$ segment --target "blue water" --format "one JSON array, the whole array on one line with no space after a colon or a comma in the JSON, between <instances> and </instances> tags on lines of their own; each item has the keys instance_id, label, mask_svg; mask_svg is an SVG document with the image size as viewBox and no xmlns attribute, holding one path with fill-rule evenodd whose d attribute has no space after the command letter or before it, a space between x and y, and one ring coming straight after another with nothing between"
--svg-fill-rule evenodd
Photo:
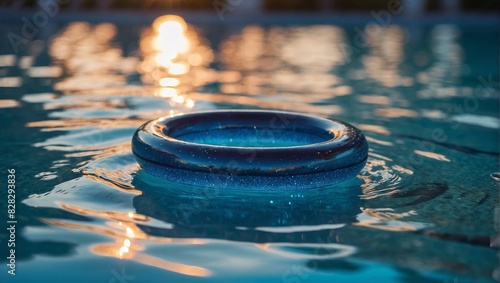
<instances>
[{"instance_id":1,"label":"blue water","mask_svg":"<svg viewBox=\"0 0 500 283\"><path fill-rule=\"evenodd\" d=\"M122 23L52 22L15 51L7 39L0 41L1 175L0 203L2 226L7 224L7 168L16 169L16 276L7 273L7 232L0 230L1 282L285 282L489 282L499 278L499 260L490 240L499 233L494 215L498 205L498 181L491 175L499 171L498 22L482 24L481 18L466 22L404 22L381 26L365 26L365 22L269 20L265 23L202 21L133 24ZM364 131L370 146L369 161L357 178L339 185L305 191L278 193L238 193L163 183L143 175L130 151L130 140L136 128L151 118L193 111L230 108L290 110L347 121ZM0 34L21 33L20 22L0 22Z\"/></svg>"}]
</instances>

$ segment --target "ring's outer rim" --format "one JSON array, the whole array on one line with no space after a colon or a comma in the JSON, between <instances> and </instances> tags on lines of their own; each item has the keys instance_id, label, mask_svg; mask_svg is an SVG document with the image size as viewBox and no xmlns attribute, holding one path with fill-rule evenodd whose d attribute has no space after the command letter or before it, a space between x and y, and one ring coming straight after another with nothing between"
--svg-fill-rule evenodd
<instances>
[{"instance_id":1,"label":"ring's outer rim","mask_svg":"<svg viewBox=\"0 0 500 283\"><path fill-rule=\"evenodd\" d=\"M160 166L174 167L194 171L231 174L264 175L275 176L295 174L308 174L316 172L322 172L356 165L366 160L368 153L368 145L362 132L353 126L340 120L322 118L293 112L257 110L216 110L214 111L204 111L178 115L170 117L162 117L147 122L138 128L132 139L132 152L144 161L148 161ZM179 140L166 135L162 129L169 123L173 121L181 122L187 119L207 119L224 116L230 117L271 117L285 121L310 123L325 130L333 133L333 137L323 142L295 146L277 147L248 147L226 146L196 143Z\"/></svg>"}]
</instances>

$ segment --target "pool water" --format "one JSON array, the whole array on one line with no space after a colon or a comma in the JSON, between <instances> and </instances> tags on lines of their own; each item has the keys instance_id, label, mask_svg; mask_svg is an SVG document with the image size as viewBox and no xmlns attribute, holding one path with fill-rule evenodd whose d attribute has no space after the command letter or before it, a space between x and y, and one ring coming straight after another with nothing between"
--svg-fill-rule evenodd
<instances>
[{"instance_id":1,"label":"pool water","mask_svg":"<svg viewBox=\"0 0 500 283\"><path fill-rule=\"evenodd\" d=\"M499 135L499 68L498 20L477 19L464 22L431 20L399 22L381 26L366 25L366 20L268 19L265 24L234 20L227 25L218 20L174 19L146 23L52 22L15 51L7 39L0 42L0 101L2 174L0 204L2 219L7 219L7 169L14 168L16 181L16 276L8 274L8 234L4 228L0 233L1 282L13 282L295 282L399 282L492 282L499 278L497 250L491 244L499 229L494 217L498 207ZM156 117L202 110L235 109L287 110L343 120L363 130L371 148L367 165L355 179L336 185L303 191L255 193L200 188L166 182L150 177L138 167L130 148L131 135L143 123ZM0 22L1 34L23 29L19 22Z\"/></svg>"},{"instance_id":2,"label":"pool water","mask_svg":"<svg viewBox=\"0 0 500 283\"><path fill-rule=\"evenodd\" d=\"M319 137L311 134L298 131L292 131L278 130L271 128L263 128L255 129L242 127L238 128L234 128L211 129L204 132L195 132L183 134L175 137L177 139L188 142L225 146L240 147L280 147L299 146L317 143L324 142L325 138Z\"/></svg>"}]
</instances>

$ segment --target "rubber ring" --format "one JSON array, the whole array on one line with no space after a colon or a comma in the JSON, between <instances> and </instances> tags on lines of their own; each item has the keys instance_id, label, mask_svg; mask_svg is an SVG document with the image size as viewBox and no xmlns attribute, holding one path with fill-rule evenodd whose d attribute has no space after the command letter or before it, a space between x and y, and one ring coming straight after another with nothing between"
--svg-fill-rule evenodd
<instances>
[{"instance_id":1,"label":"rubber ring","mask_svg":"<svg viewBox=\"0 0 500 283\"><path fill-rule=\"evenodd\" d=\"M356 176L366 163L368 152L368 145L362 132L350 124L338 120L321 118L292 112L248 110L219 110L184 114L171 117L161 117L143 124L133 135L132 150L140 166L151 175L177 183L205 187L225 189L268 191L305 189L319 187L341 182Z\"/></svg>"}]
</instances>

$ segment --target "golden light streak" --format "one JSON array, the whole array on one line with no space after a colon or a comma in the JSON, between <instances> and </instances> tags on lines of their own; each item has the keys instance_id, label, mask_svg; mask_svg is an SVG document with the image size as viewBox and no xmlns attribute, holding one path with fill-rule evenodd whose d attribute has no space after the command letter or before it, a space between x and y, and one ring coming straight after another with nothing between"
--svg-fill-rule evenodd
<instances>
[{"instance_id":1,"label":"golden light streak","mask_svg":"<svg viewBox=\"0 0 500 283\"><path fill-rule=\"evenodd\" d=\"M450 162L451 162L446 156L439 154L431 152L418 150L414 150L415 153L420 155L423 156L437 160L441 161Z\"/></svg>"}]
</instances>

